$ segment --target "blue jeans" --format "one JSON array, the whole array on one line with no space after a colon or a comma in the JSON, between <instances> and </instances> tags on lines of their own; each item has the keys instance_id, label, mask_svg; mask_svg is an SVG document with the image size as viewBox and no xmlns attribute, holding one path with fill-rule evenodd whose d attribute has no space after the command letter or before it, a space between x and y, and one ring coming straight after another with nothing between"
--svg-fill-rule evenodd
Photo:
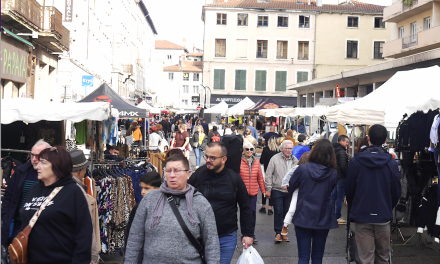
<instances>
[{"instance_id":1,"label":"blue jeans","mask_svg":"<svg viewBox=\"0 0 440 264\"><path fill-rule=\"evenodd\" d=\"M292 196L288 193L283 192L275 190L271 190L271 195L272 203L274 211L274 230L276 234L280 234L282 230L283 224L284 219L289 209Z\"/></svg>"},{"instance_id":2,"label":"blue jeans","mask_svg":"<svg viewBox=\"0 0 440 264\"><path fill-rule=\"evenodd\" d=\"M200 166L201 158L203 154L203 150L199 149L200 148L195 148L194 151L196 158L196 166L198 167Z\"/></svg>"},{"instance_id":3,"label":"blue jeans","mask_svg":"<svg viewBox=\"0 0 440 264\"><path fill-rule=\"evenodd\" d=\"M298 264L309 264L310 256L312 260L311 264L322 264L326 241L330 229L314 229L302 228L295 225L295 231L297 239L298 253L299 259Z\"/></svg>"},{"instance_id":4,"label":"blue jeans","mask_svg":"<svg viewBox=\"0 0 440 264\"><path fill-rule=\"evenodd\" d=\"M335 209L336 219L338 219L341 217L341 213L342 205L344 199L345 193L345 179L340 179L342 180L338 180L337 184L334 189L331 195L331 199L332 205L335 205ZM336 201L336 205L335 203Z\"/></svg>"},{"instance_id":5,"label":"blue jeans","mask_svg":"<svg viewBox=\"0 0 440 264\"><path fill-rule=\"evenodd\" d=\"M223 237L219 238L220 250L220 264L230 264L232 260L236 246L237 242L237 231L235 231Z\"/></svg>"}]
</instances>

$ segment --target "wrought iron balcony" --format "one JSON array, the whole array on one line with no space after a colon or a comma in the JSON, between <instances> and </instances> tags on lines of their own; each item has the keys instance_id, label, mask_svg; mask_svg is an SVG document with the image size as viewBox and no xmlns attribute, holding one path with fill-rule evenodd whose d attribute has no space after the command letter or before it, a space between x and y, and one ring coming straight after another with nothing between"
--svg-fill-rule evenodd
<instances>
[{"instance_id":1,"label":"wrought iron balcony","mask_svg":"<svg viewBox=\"0 0 440 264\"><path fill-rule=\"evenodd\" d=\"M45 6L43 7L42 7L44 14L44 25L43 30L48 32L55 33L62 35L63 31L62 18L62 14L59 10L52 6Z\"/></svg>"},{"instance_id":2,"label":"wrought iron balcony","mask_svg":"<svg viewBox=\"0 0 440 264\"><path fill-rule=\"evenodd\" d=\"M26 22L31 24L38 29L42 29L43 18L42 11L41 7L36 0L1 0L2 21L4 16L8 16L12 17L12 19L16 20L21 18L25 20Z\"/></svg>"}]
</instances>

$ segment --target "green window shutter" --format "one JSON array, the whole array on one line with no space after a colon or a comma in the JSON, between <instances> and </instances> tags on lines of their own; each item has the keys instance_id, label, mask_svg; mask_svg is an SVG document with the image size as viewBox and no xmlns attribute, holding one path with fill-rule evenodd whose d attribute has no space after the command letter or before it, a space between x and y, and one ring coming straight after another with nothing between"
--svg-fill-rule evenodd
<instances>
[{"instance_id":1,"label":"green window shutter","mask_svg":"<svg viewBox=\"0 0 440 264\"><path fill-rule=\"evenodd\" d=\"M241 72L240 70L236 70L235 73L235 90L240 90L240 80Z\"/></svg>"},{"instance_id":2,"label":"green window shutter","mask_svg":"<svg viewBox=\"0 0 440 264\"><path fill-rule=\"evenodd\" d=\"M276 84L275 91L286 91L287 75L287 71L277 71L276 74Z\"/></svg>"},{"instance_id":3,"label":"green window shutter","mask_svg":"<svg viewBox=\"0 0 440 264\"><path fill-rule=\"evenodd\" d=\"M215 69L214 72L214 89L217 90L225 90L225 70L223 69Z\"/></svg>"},{"instance_id":4,"label":"green window shutter","mask_svg":"<svg viewBox=\"0 0 440 264\"><path fill-rule=\"evenodd\" d=\"M304 81L308 81L308 72L297 72L297 83L304 82Z\"/></svg>"},{"instance_id":5,"label":"green window shutter","mask_svg":"<svg viewBox=\"0 0 440 264\"><path fill-rule=\"evenodd\" d=\"M258 70L256 72L256 76L255 91L265 91L266 89L266 77L267 73L266 71Z\"/></svg>"},{"instance_id":6,"label":"green window shutter","mask_svg":"<svg viewBox=\"0 0 440 264\"><path fill-rule=\"evenodd\" d=\"M236 70L235 83L235 90L246 90L246 70Z\"/></svg>"}]
</instances>

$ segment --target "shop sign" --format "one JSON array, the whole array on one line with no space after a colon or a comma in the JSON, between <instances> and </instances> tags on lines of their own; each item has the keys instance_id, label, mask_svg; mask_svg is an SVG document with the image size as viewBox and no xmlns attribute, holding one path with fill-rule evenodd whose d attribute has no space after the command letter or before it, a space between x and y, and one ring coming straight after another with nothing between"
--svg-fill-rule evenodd
<instances>
[{"instance_id":1,"label":"shop sign","mask_svg":"<svg viewBox=\"0 0 440 264\"><path fill-rule=\"evenodd\" d=\"M82 75L82 86L84 87L85 91L85 95L89 95L88 94L87 90L89 90L93 87L94 81L94 76L88 75Z\"/></svg>"},{"instance_id":2,"label":"shop sign","mask_svg":"<svg viewBox=\"0 0 440 264\"><path fill-rule=\"evenodd\" d=\"M192 102L195 103L199 103L200 101L200 96L192 96Z\"/></svg>"},{"instance_id":3,"label":"shop sign","mask_svg":"<svg viewBox=\"0 0 440 264\"><path fill-rule=\"evenodd\" d=\"M73 0L65 0L65 16L64 14L65 20L63 21L68 22L72 22L73 6Z\"/></svg>"},{"instance_id":4,"label":"shop sign","mask_svg":"<svg viewBox=\"0 0 440 264\"><path fill-rule=\"evenodd\" d=\"M16 47L6 42L2 41L1 46L1 68L2 66L1 77L2 79L6 79L14 81L21 83L26 83L27 73L28 54L27 52Z\"/></svg>"},{"instance_id":5,"label":"shop sign","mask_svg":"<svg viewBox=\"0 0 440 264\"><path fill-rule=\"evenodd\" d=\"M120 116L124 117L127 116L135 117L139 117L139 116L138 112L131 111L129 112L125 111L121 111L120 114Z\"/></svg>"}]
</instances>

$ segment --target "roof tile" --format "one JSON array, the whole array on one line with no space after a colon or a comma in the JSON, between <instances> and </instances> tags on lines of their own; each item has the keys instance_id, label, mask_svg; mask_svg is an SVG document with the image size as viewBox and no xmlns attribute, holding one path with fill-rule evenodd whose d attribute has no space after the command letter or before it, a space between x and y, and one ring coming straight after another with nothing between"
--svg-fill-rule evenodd
<instances>
[{"instance_id":1,"label":"roof tile","mask_svg":"<svg viewBox=\"0 0 440 264\"><path fill-rule=\"evenodd\" d=\"M203 69L203 62L201 61L182 61L182 67L178 66L180 65L176 65L168 66L163 68L163 71L168 72L199 72L201 73Z\"/></svg>"},{"instance_id":2,"label":"roof tile","mask_svg":"<svg viewBox=\"0 0 440 264\"><path fill-rule=\"evenodd\" d=\"M156 40L155 43L155 48L158 49L179 49L186 50L186 48L182 46L178 45L166 40Z\"/></svg>"}]
</instances>

